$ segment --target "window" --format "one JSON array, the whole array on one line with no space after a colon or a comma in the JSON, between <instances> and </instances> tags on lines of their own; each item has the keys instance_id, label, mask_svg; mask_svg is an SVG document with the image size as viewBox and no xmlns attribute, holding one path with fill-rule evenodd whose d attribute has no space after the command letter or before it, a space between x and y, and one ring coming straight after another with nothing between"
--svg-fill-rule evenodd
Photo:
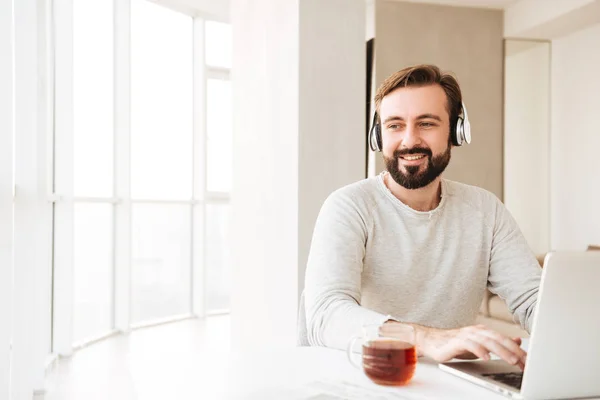
<instances>
[{"instance_id":1,"label":"window","mask_svg":"<svg viewBox=\"0 0 600 400\"><path fill-rule=\"evenodd\" d=\"M207 288L207 310L216 312L229 309L230 305L230 294L231 274L228 247L229 239L228 231L229 221L229 204L206 204L206 265L207 275L206 279L210 284Z\"/></svg>"},{"instance_id":2,"label":"window","mask_svg":"<svg viewBox=\"0 0 600 400\"><path fill-rule=\"evenodd\" d=\"M73 342L78 343L101 336L113 330L113 305L112 288L113 277L112 258L113 254L112 235L113 226L112 221L113 208L112 204L95 203L82 203L76 202L74 208L74 297Z\"/></svg>"},{"instance_id":3,"label":"window","mask_svg":"<svg viewBox=\"0 0 600 400\"><path fill-rule=\"evenodd\" d=\"M133 261L132 270L132 323L137 324L183 314L191 314L191 210L189 205L167 204L134 204L132 212Z\"/></svg>"},{"instance_id":4,"label":"window","mask_svg":"<svg viewBox=\"0 0 600 400\"><path fill-rule=\"evenodd\" d=\"M113 43L113 7L111 1L81 0L73 0L73 92L74 169L74 196L111 198L113 194L113 110L114 106L113 79L114 48Z\"/></svg>"},{"instance_id":5,"label":"window","mask_svg":"<svg viewBox=\"0 0 600 400\"><path fill-rule=\"evenodd\" d=\"M213 79L209 78L207 82L207 144L208 148L207 155L207 190L213 192L230 192L231 188L232 164L232 120L231 85L229 80L221 79Z\"/></svg>"},{"instance_id":6,"label":"window","mask_svg":"<svg viewBox=\"0 0 600 400\"><path fill-rule=\"evenodd\" d=\"M114 328L113 315L113 211L114 120L113 116L114 102L113 82L114 48L113 2L86 0L73 0L73 191L74 195L73 224L73 294L74 298L73 331L73 343L80 343L106 334Z\"/></svg>"},{"instance_id":7,"label":"window","mask_svg":"<svg viewBox=\"0 0 600 400\"><path fill-rule=\"evenodd\" d=\"M213 21L207 21L205 35L206 39L205 43L206 55L206 62L207 66L212 67L231 68L232 40L232 34L230 25L224 23Z\"/></svg>"},{"instance_id":8,"label":"window","mask_svg":"<svg viewBox=\"0 0 600 400\"><path fill-rule=\"evenodd\" d=\"M191 312L191 285L192 261L191 257L193 170L193 21L190 17L143 0L134 0L132 4L131 22L132 42L131 96L132 104L131 116L132 214L132 243L133 247L132 282L132 323L136 324Z\"/></svg>"},{"instance_id":9,"label":"window","mask_svg":"<svg viewBox=\"0 0 600 400\"><path fill-rule=\"evenodd\" d=\"M190 200L192 195L193 125L193 65L192 18L143 0L133 0L131 14L131 135L132 198L137 199Z\"/></svg>"},{"instance_id":10,"label":"window","mask_svg":"<svg viewBox=\"0 0 600 400\"><path fill-rule=\"evenodd\" d=\"M72 289L71 305L62 298L56 301L54 312L56 338L63 348L81 345L115 331L193 315L203 315L228 311L231 273L228 253L229 199L231 187L232 161L231 87L229 73L231 65L231 30L228 24L196 18L146 0L125 2L73 0L71 14L68 1L55 3L61 21L56 21L56 89L60 99L55 102L56 126L55 138L56 186L50 200L55 204L55 268L59 270L54 283L55 295ZM59 265L72 260L72 270ZM71 17L73 30L67 28Z\"/></svg>"}]
</instances>

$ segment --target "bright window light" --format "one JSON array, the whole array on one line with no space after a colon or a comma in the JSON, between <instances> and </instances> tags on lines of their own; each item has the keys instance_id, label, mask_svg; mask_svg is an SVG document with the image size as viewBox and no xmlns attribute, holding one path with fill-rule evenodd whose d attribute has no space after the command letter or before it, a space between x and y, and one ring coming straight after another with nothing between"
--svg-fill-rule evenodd
<instances>
[{"instance_id":1,"label":"bright window light","mask_svg":"<svg viewBox=\"0 0 600 400\"><path fill-rule=\"evenodd\" d=\"M229 224L230 208L229 204L208 204L206 207L206 255L205 259L206 277L208 283L207 287L206 306L208 311L217 311L230 309L231 274L229 254Z\"/></svg>"},{"instance_id":2,"label":"bright window light","mask_svg":"<svg viewBox=\"0 0 600 400\"><path fill-rule=\"evenodd\" d=\"M206 36L206 64L213 67L231 68L232 38L231 25L214 21L207 21L205 30Z\"/></svg>"},{"instance_id":3,"label":"bright window light","mask_svg":"<svg viewBox=\"0 0 600 400\"><path fill-rule=\"evenodd\" d=\"M190 200L192 195L193 137L193 29L192 18L144 0L133 0L131 6L131 155L131 192L133 198L176 200Z\"/></svg>"},{"instance_id":4,"label":"bright window light","mask_svg":"<svg viewBox=\"0 0 600 400\"><path fill-rule=\"evenodd\" d=\"M78 196L101 197L112 197L113 193L113 67L113 10L112 1L80 0L73 0L73 98L74 158L74 194Z\"/></svg>"},{"instance_id":5,"label":"bright window light","mask_svg":"<svg viewBox=\"0 0 600 400\"><path fill-rule=\"evenodd\" d=\"M113 213L111 204L76 203L74 207L74 299L73 342L82 342L107 333L113 328L112 311L112 283L113 279L112 258L112 231L113 227L112 220Z\"/></svg>"},{"instance_id":6,"label":"bright window light","mask_svg":"<svg viewBox=\"0 0 600 400\"><path fill-rule=\"evenodd\" d=\"M207 146L207 190L217 192L228 192L231 190L232 170L232 111L231 84L229 80L208 79L207 84L207 137L208 141Z\"/></svg>"},{"instance_id":7,"label":"bright window light","mask_svg":"<svg viewBox=\"0 0 600 400\"><path fill-rule=\"evenodd\" d=\"M132 211L132 324L189 313L191 302L191 209L188 205L174 205L134 204Z\"/></svg>"}]
</instances>

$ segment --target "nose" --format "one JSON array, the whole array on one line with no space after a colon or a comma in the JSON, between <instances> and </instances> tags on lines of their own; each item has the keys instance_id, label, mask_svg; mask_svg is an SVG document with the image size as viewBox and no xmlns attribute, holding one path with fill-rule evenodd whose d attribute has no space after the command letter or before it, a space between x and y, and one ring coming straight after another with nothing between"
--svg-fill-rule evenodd
<instances>
[{"instance_id":1,"label":"nose","mask_svg":"<svg viewBox=\"0 0 600 400\"><path fill-rule=\"evenodd\" d=\"M401 145L402 145L402 147L410 149L420 143L421 139L419 135L418 129L417 129L413 126L407 126L405 130Z\"/></svg>"}]
</instances>

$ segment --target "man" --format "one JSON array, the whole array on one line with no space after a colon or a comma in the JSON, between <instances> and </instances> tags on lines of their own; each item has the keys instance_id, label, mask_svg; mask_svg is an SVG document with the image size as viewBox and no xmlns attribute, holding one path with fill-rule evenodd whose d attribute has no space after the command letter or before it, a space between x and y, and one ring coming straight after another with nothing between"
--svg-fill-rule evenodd
<instances>
[{"instance_id":1,"label":"man","mask_svg":"<svg viewBox=\"0 0 600 400\"><path fill-rule=\"evenodd\" d=\"M306 273L305 300L309 344L345 349L350 337L359 333L363 324L383 324L381 330L391 335L399 324L409 324L415 327L417 349L423 354L441 362L454 358L488 358L491 352L512 364L524 366L526 354L519 346L520 340L508 338L481 325L473 326L486 288L502 297L523 328L530 331L540 282L541 269L514 220L499 200L491 193L483 189L443 179L441 175L450 160L453 143L458 145L457 124L464 116L460 87L453 77L430 65L422 65L401 70L389 77L378 90L375 99L380 135L379 141L387 170L376 177L363 180L340 189L331 194L323 205L315 226Z\"/></svg>"}]
</instances>

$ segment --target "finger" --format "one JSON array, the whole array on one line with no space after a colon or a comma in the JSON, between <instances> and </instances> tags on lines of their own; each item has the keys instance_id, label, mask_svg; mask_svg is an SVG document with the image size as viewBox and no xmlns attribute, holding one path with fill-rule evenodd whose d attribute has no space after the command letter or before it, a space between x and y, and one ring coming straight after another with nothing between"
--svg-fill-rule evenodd
<instances>
[{"instance_id":1,"label":"finger","mask_svg":"<svg viewBox=\"0 0 600 400\"><path fill-rule=\"evenodd\" d=\"M499 343L493 338L480 332L481 333L474 333L469 336L469 339L477 343L482 346L487 350L497 355L502 359L512 365L517 365L521 358L505 347Z\"/></svg>"},{"instance_id":2,"label":"finger","mask_svg":"<svg viewBox=\"0 0 600 400\"><path fill-rule=\"evenodd\" d=\"M465 350L477 356L477 357L487 361L491 359L490 358L489 351L483 346L475 341L466 338L462 339L459 339L459 342L464 349Z\"/></svg>"},{"instance_id":3,"label":"finger","mask_svg":"<svg viewBox=\"0 0 600 400\"><path fill-rule=\"evenodd\" d=\"M520 346L522 343L522 339L519 337L515 337L511 338L513 341L514 342Z\"/></svg>"},{"instance_id":4,"label":"finger","mask_svg":"<svg viewBox=\"0 0 600 400\"><path fill-rule=\"evenodd\" d=\"M524 362L527 354L520 346L520 343L516 343L514 340L507 337L496 332L489 330L481 330L479 332L493 339L498 343L514 354L520 359Z\"/></svg>"}]
</instances>

